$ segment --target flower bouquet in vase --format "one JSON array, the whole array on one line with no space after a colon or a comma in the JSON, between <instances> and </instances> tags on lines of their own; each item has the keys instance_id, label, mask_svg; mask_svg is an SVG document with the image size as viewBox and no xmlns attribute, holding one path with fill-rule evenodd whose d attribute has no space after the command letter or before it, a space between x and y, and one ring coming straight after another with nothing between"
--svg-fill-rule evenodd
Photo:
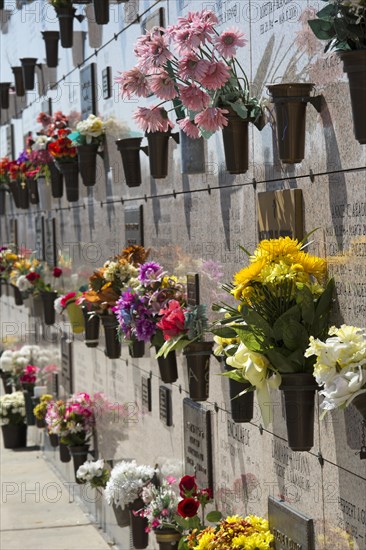
<instances>
[{"instance_id":1,"label":"flower bouquet in vase","mask_svg":"<svg viewBox=\"0 0 366 550\"><path fill-rule=\"evenodd\" d=\"M325 397L319 407L323 410L323 415L330 411L337 409L344 409L352 403L362 415L364 421L366 421L366 332L365 328L343 325L339 328L331 327L328 333L329 337L324 341L311 337L309 346L305 353L306 357L316 357L316 362L314 368L314 376L321 390L319 394Z\"/></svg>"},{"instance_id":2,"label":"flower bouquet in vase","mask_svg":"<svg viewBox=\"0 0 366 550\"><path fill-rule=\"evenodd\" d=\"M79 484L88 484L95 489L100 488L105 489L105 488L110 476L110 472L109 469L105 468L105 464L103 459L99 459L101 460L91 461L87 460L84 464L80 465L76 473L76 477Z\"/></svg>"},{"instance_id":3,"label":"flower bouquet in vase","mask_svg":"<svg viewBox=\"0 0 366 550\"><path fill-rule=\"evenodd\" d=\"M304 356L311 337L322 337L327 333L334 286L334 280L327 280L327 268L325 260L307 253L304 242L288 237L261 241L252 256L248 252L250 264L236 274L232 283L224 288L239 301L239 306L223 304L214 308L225 311L225 316L212 330L216 335L226 338L239 338L240 344L226 360L227 364L234 369L224 374L237 381L251 384L241 393L255 390L265 426L272 420L271 402L269 388L279 388L284 392L287 430L289 445L293 451L310 450L313 445L314 397L317 388L313 376L315 359Z\"/></svg>"},{"instance_id":4,"label":"flower bouquet in vase","mask_svg":"<svg viewBox=\"0 0 366 550\"><path fill-rule=\"evenodd\" d=\"M173 125L165 108L160 105L171 100L177 116L178 127L192 140L198 140L202 137L208 138L215 132L223 128L224 144L227 168L230 173L237 174L246 172L248 168L248 122L253 122L262 128L263 111L259 100L251 96L248 79L242 66L237 57L237 50L247 44L244 35L237 29L229 29L220 33L214 28L220 23L213 11L203 10L199 12L191 12L185 17L179 17L177 23L166 28L156 27L139 38L134 49L138 64L133 68L122 73L116 80L120 85L122 97L129 99L131 96L148 97L153 94L162 102L157 105L138 108L134 115L137 124L146 132L149 148L150 170L152 176L156 178L164 178L167 174L168 143ZM199 143L199 151L202 156L202 143Z\"/></svg>"},{"instance_id":5,"label":"flower bouquet in vase","mask_svg":"<svg viewBox=\"0 0 366 550\"><path fill-rule=\"evenodd\" d=\"M148 523L146 518L139 515L144 506L142 495L143 488L154 478L156 472L153 467L145 465L138 465L136 461L123 461L115 465L112 470L105 489L105 497L109 505L113 504L117 507L128 508L130 513L130 521L132 534L133 544L136 549L145 549L148 545L148 533L147 531Z\"/></svg>"},{"instance_id":6,"label":"flower bouquet in vase","mask_svg":"<svg viewBox=\"0 0 366 550\"><path fill-rule=\"evenodd\" d=\"M207 401L209 394L209 378L210 356L212 352L213 342L208 342L204 340L204 333L207 329L208 323L206 312L206 306L202 305L183 305L176 300L172 299L159 311L160 319L156 326L163 332L164 343L160 348L157 354L157 358L162 356L167 357L170 352L174 350L184 350L187 362L190 398L195 401Z\"/></svg>"},{"instance_id":7,"label":"flower bouquet in vase","mask_svg":"<svg viewBox=\"0 0 366 550\"><path fill-rule=\"evenodd\" d=\"M18 391L0 397L0 419L3 436L4 447L10 449L26 447L27 430L27 426L25 423L25 404L23 392Z\"/></svg>"},{"instance_id":8,"label":"flower bouquet in vase","mask_svg":"<svg viewBox=\"0 0 366 550\"><path fill-rule=\"evenodd\" d=\"M83 313L80 305L79 304L78 299L82 294L75 292L70 292L61 296L55 300L54 305L55 311L60 314L66 311L68 315L68 317L73 333L78 334L84 332L84 322Z\"/></svg>"},{"instance_id":9,"label":"flower bouquet in vase","mask_svg":"<svg viewBox=\"0 0 366 550\"><path fill-rule=\"evenodd\" d=\"M53 396L49 394L42 394L38 400L39 401L35 406L33 410L34 415L36 420L36 426L41 429L46 427L46 416L48 404L53 400Z\"/></svg>"},{"instance_id":10,"label":"flower bouquet in vase","mask_svg":"<svg viewBox=\"0 0 366 550\"><path fill-rule=\"evenodd\" d=\"M0 158L0 216L4 216L6 212L6 195L10 192L9 185L8 167L11 160L7 157Z\"/></svg>"},{"instance_id":11,"label":"flower bouquet in vase","mask_svg":"<svg viewBox=\"0 0 366 550\"><path fill-rule=\"evenodd\" d=\"M328 41L325 47L325 52L335 51L343 62L344 70L348 75L351 103L353 116L354 134L360 144L366 144L366 109L364 100L366 91L366 0L324 0L326 5L316 14L317 19L308 20L310 27L318 39Z\"/></svg>"},{"instance_id":12,"label":"flower bouquet in vase","mask_svg":"<svg viewBox=\"0 0 366 550\"><path fill-rule=\"evenodd\" d=\"M70 462L71 456L68 448L66 444L60 442L60 434L65 425L65 420L64 420L66 405L63 400L52 401L47 404L47 406L45 418L47 431L51 446L55 448L59 446L59 453L60 461L65 463Z\"/></svg>"},{"instance_id":13,"label":"flower bouquet in vase","mask_svg":"<svg viewBox=\"0 0 366 550\"><path fill-rule=\"evenodd\" d=\"M71 131L68 129L60 129L57 133L57 139L49 144L48 149L53 159L58 170L63 174L66 187L66 194L68 202L76 202L79 198L79 186L78 182L79 172L77 158L77 149L68 137Z\"/></svg>"},{"instance_id":14,"label":"flower bouquet in vase","mask_svg":"<svg viewBox=\"0 0 366 550\"><path fill-rule=\"evenodd\" d=\"M122 293L139 286L139 282L137 278L138 272L138 265L145 262L147 257L148 253L143 247L135 245L126 248L118 255L105 262L103 266L95 271L89 279L89 289L83 293L83 302L85 305L89 304L99 315L103 325L105 334L105 342L106 346L105 353L109 358L114 359L119 358L121 353L121 343L118 337L118 321L113 311L113 309Z\"/></svg>"},{"instance_id":15,"label":"flower bouquet in vase","mask_svg":"<svg viewBox=\"0 0 366 550\"><path fill-rule=\"evenodd\" d=\"M98 117L92 114L90 114L86 120L78 122L75 131L71 133L68 137L77 148L78 162L80 174L84 185L88 187L90 186L94 186L96 182L96 173L97 165L96 161L98 152L105 139L105 127L103 121Z\"/></svg>"}]
</instances>

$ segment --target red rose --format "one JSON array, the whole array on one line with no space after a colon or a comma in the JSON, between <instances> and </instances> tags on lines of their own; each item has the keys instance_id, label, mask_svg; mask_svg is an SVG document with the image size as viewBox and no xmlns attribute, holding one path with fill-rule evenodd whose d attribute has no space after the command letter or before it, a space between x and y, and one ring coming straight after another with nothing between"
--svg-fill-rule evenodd
<instances>
[{"instance_id":1,"label":"red rose","mask_svg":"<svg viewBox=\"0 0 366 550\"><path fill-rule=\"evenodd\" d=\"M179 485L180 494L183 498L184 497L188 494L187 493L191 496L195 494L197 490L197 486L196 484L195 477L193 476L186 475L181 478Z\"/></svg>"},{"instance_id":2,"label":"red rose","mask_svg":"<svg viewBox=\"0 0 366 550\"><path fill-rule=\"evenodd\" d=\"M53 271L53 275L55 278L59 278L62 274L62 269L58 268L59 267L54 267Z\"/></svg>"},{"instance_id":3,"label":"red rose","mask_svg":"<svg viewBox=\"0 0 366 550\"><path fill-rule=\"evenodd\" d=\"M200 505L198 501L193 498L186 498L181 501L178 504L177 510L178 514L184 518L188 518L193 517L197 514L197 511Z\"/></svg>"},{"instance_id":4,"label":"red rose","mask_svg":"<svg viewBox=\"0 0 366 550\"><path fill-rule=\"evenodd\" d=\"M213 493L211 488L206 488L198 491L197 496L199 499L201 503L206 504L213 498Z\"/></svg>"},{"instance_id":5,"label":"red rose","mask_svg":"<svg viewBox=\"0 0 366 550\"><path fill-rule=\"evenodd\" d=\"M34 272L31 272L27 274L26 277L27 280L32 283L36 280L40 278L40 275L38 273Z\"/></svg>"},{"instance_id":6,"label":"red rose","mask_svg":"<svg viewBox=\"0 0 366 550\"><path fill-rule=\"evenodd\" d=\"M184 313L178 301L174 300L171 300L168 305L164 308L160 310L159 314L163 316L161 320L157 323L157 327L163 331L164 339L168 340L185 332L185 318Z\"/></svg>"}]
</instances>

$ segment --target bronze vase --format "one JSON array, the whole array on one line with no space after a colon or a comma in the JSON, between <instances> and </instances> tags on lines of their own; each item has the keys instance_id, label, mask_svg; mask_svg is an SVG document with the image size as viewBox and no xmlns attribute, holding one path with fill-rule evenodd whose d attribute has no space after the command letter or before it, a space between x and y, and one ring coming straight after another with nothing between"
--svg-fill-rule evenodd
<instances>
[{"instance_id":1,"label":"bronze vase","mask_svg":"<svg viewBox=\"0 0 366 550\"><path fill-rule=\"evenodd\" d=\"M45 325L50 326L54 325L55 321L55 314L54 303L58 295L56 291L49 291L51 292L41 291L41 297L43 304L43 309L44 321Z\"/></svg>"},{"instance_id":2,"label":"bronze vase","mask_svg":"<svg viewBox=\"0 0 366 550\"><path fill-rule=\"evenodd\" d=\"M105 354L108 358L113 359L118 359L121 354L121 343L118 337L117 329L118 327L118 323L117 319L114 314L112 315L100 315L101 320L104 328L105 340Z\"/></svg>"},{"instance_id":3,"label":"bronze vase","mask_svg":"<svg viewBox=\"0 0 366 550\"><path fill-rule=\"evenodd\" d=\"M87 308L83 305L82 310L84 318L85 328L85 338L84 342L87 347L94 348L98 346L99 340L100 320L99 316L95 314L89 315Z\"/></svg>"},{"instance_id":4,"label":"bronze vase","mask_svg":"<svg viewBox=\"0 0 366 550\"><path fill-rule=\"evenodd\" d=\"M179 134L171 134L170 130L166 132L147 132L146 135L148 142L148 146L150 170L151 176L156 179L163 179L167 177L168 171L169 138L173 137L178 144L179 140Z\"/></svg>"},{"instance_id":5,"label":"bronze vase","mask_svg":"<svg viewBox=\"0 0 366 550\"><path fill-rule=\"evenodd\" d=\"M14 75L16 94L19 97L23 97L25 94L24 82L23 77L23 70L21 66L15 66L11 68Z\"/></svg>"},{"instance_id":6,"label":"bronze vase","mask_svg":"<svg viewBox=\"0 0 366 550\"><path fill-rule=\"evenodd\" d=\"M29 207L29 195L28 188L26 182L21 181L23 182L17 182L16 184L18 188L18 194L19 208L24 209L28 209Z\"/></svg>"},{"instance_id":7,"label":"bronze vase","mask_svg":"<svg viewBox=\"0 0 366 550\"><path fill-rule=\"evenodd\" d=\"M128 138L126 139L121 139L116 141L116 145L121 155L126 183L127 187L135 187L140 186L142 181L141 178L140 150L143 150L147 154L147 147L141 147L142 138Z\"/></svg>"},{"instance_id":8,"label":"bronze vase","mask_svg":"<svg viewBox=\"0 0 366 550\"><path fill-rule=\"evenodd\" d=\"M350 51L337 52L343 62L344 71L348 75L351 103L353 116L354 132L356 138L360 144L366 144L366 49Z\"/></svg>"},{"instance_id":9,"label":"bronze vase","mask_svg":"<svg viewBox=\"0 0 366 550\"><path fill-rule=\"evenodd\" d=\"M11 374L5 371L1 370L0 371L0 375L3 383L4 391L7 394L11 394L12 392L12 378Z\"/></svg>"},{"instance_id":10,"label":"bronze vase","mask_svg":"<svg viewBox=\"0 0 366 550\"><path fill-rule=\"evenodd\" d=\"M23 423L21 424L9 424L1 426L3 437L4 447L7 449L23 448L26 447L27 437L27 425Z\"/></svg>"},{"instance_id":11,"label":"bronze vase","mask_svg":"<svg viewBox=\"0 0 366 550\"><path fill-rule=\"evenodd\" d=\"M137 499L129 505L130 515L130 524L132 535L133 545L136 550L140 550L145 549L148 545L148 540L149 536L146 530L148 523L146 518L138 516L135 516L133 512L139 511L145 507L144 503L142 499Z\"/></svg>"},{"instance_id":12,"label":"bronze vase","mask_svg":"<svg viewBox=\"0 0 366 550\"><path fill-rule=\"evenodd\" d=\"M112 506L115 516L117 524L120 527L126 527L130 525L130 517L129 510L126 508L122 508L113 503Z\"/></svg>"},{"instance_id":13,"label":"bronze vase","mask_svg":"<svg viewBox=\"0 0 366 550\"><path fill-rule=\"evenodd\" d=\"M229 388L231 411L232 420L236 423L244 423L249 422L253 419L254 411L254 392L252 391L238 397L241 392L250 386L250 383L244 384L230 378L228 378L229 384ZM224 369L227 371L233 370L233 368L226 364Z\"/></svg>"},{"instance_id":14,"label":"bronze vase","mask_svg":"<svg viewBox=\"0 0 366 550\"><path fill-rule=\"evenodd\" d=\"M94 0L94 4L95 22L99 25L104 25L109 23L109 0Z\"/></svg>"},{"instance_id":15,"label":"bronze vase","mask_svg":"<svg viewBox=\"0 0 366 550\"><path fill-rule=\"evenodd\" d=\"M64 177L66 190L66 197L69 202L74 202L78 201L79 197L79 172L78 165L77 161L72 161L70 162L56 162L56 165Z\"/></svg>"},{"instance_id":16,"label":"bronze vase","mask_svg":"<svg viewBox=\"0 0 366 550\"><path fill-rule=\"evenodd\" d=\"M69 452L73 459L73 463L75 478L76 483L81 484L79 483L83 483L77 478L76 474L80 466L82 466L87 459L88 457L88 452L89 446L87 445L80 445L76 446L69 446Z\"/></svg>"},{"instance_id":17,"label":"bronze vase","mask_svg":"<svg viewBox=\"0 0 366 550\"><path fill-rule=\"evenodd\" d=\"M80 174L82 178L83 184L87 187L94 186L96 182L96 165L97 153L99 146L98 144L90 144L88 145L82 145L77 147L78 157L78 162Z\"/></svg>"},{"instance_id":18,"label":"bronze vase","mask_svg":"<svg viewBox=\"0 0 366 550\"><path fill-rule=\"evenodd\" d=\"M69 449L69 447L65 444L60 441L59 442L59 453L60 461L64 463L67 463L71 461L71 457Z\"/></svg>"},{"instance_id":19,"label":"bronze vase","mask_svg":"<svg viewBox=\"0 0 366 550\"><path fill-rule=\"evenodd\" d=\"M56 10L59 21L61 44L62 48L72 48L73 44L73 22L75 15L76 10L71 6L67 7L60 7Z\"/></svg>"},{"instance_id":20,"label":"bronze vase","mask_svg":"<svg viewBox=\"0 0 366 550\"><path fill-rule=\"evenodd\" d=\"M9 90L11 83L7 82L4 82L0 83L0 108L3 109L9 109Z\"/></svg>"},{"instance_id":21,"label":"bronze vase","mask_svg":"<svg viewBox=\"0 0 366 550\"><path fill-rule=\"evenodd\" d=\"M287 432L288 436L288 445L294 451L308 451L313 447L314 435L314 403L315 393L318 388L316 381L311 373L292 373L290 374L281 374L281 383L280 388L284 393Z\"/></svg>"},{"instance_id":22,"label":"bronze vase","mask_svg":"<svg viewBox=\"0 0 366 550\"><path fill-rule=\"evenodd\" d=\"M187 362L189 385L189 396L194 401L207 401L209 394L209 379L210 357L212 352L213 342L193 342L186 347L183 352L186 357Z\"/></svg>"},{"instance_id":23,"label":"bronze vase","mask_svg":"<svg viewBox=\"0 0 366 550\"><path fill-rule=\"evenodd\" d=\"M4 189L0 189L0 215L3 216L5 215L6 211L6 199L7 191Z\"/></svg>"},{"instance_id":24,"label":"bronze vase","mask_svg":"<svg viewBox=\"0 0 366 550\"><path fill-rule=\"evenodd\" d=\"M305 152L306 112L307 102L314 85L310 83L284 83L282 84L268 85L267 88L272 96L272 100L275 104L276 124L276 129L279 153L281 161L286 164L293 164L300 163L304 158Z\"/></svg>"},{"instance_id":25,"label":"bronze vase","mask_svg":"<svg viewBox=\"0 0 366 550\"><path fill-rule=\"evenodd\" d=\"M166 529L156 529L155 532L156 540L159 545L159 550L178 550L179 542L182 536L179 532L173 529Z\"/></svg>"},{"instance_id":26,"label":"bronze vase","mask_svg":"<svg viewBox=\"0 0 366 550\"><path fill-rule=\"evenodd\" d=\"M160 375L161 378L164 383L173 383L177 380L178 376L176 354L174 350L168 354L166 358L162 356L157 359L159 367ZM156 352L158 352L160 348L156 345Z\"/></svg>"},{"instance_id":27,"label":"bronze vase","mask_svg":"<svg viewBox=\"0 0 366 550\"><path fill-rule=\"evenodd\" d=\"M57 168L55 162L51 161L48 165L48 167L50 171L51 189L52 197L55 198L62 198L63 194L63 174Z\"/></svg>"},{"instance_id":28,"label":"bronze vase","mask_svg":"<svg viewBox=\"0 0 366 550\"><path fill-rule=\"evenodd\" d=\"M144 356L145 350L145 343L142 341L134 341L133 343L129 345L129 353L130 357L135 358L141 358Z\"/></svg>"},{"instance_id":29,"label":"bronze vase","mask_svg":"<svg viewBox=\"0 0 366 550\"><path fill-rule=\"evenodd\" d=\"M38 182L36 178L27 176L27 180L28 192L29 196L29 200L31 204L38 205L39 203Z\"/></svg>"},{"instance_id":30,"label":"bronze vase","mask_svg":"<svg viewBox=\"0 0 366 550\"><path fill-rule=\"evenodd\" d=\"M44 31L41 33L45 42L46 56L46 63L49 68L54 68L58 66L58 46L60 37L60 33L57 31Z\"/></svg>"},{"instance_id":31,"label":"bronze vase","mask_svg":"<svg viewBox=\"0 0 366 550\"><path fill-rule=\"evenodd\" d=\"M23 58L20 59L22 66L24 86L25 90L30 91L34 89L35 83L35 69L37 58Z\"/></svg>"},{"instance_id":32,"label":"bronze vase","mask_svg":"<svg viewBox=\"0 0 366 550\"><path fill-rule=\"evenodd\" d=\"M231 109L229 109L229 113L225 115L228 119L228 125L223 128L223 138L225 158L227 171L231 174L242 174L247 172L248 168L248 120L244 120Z\"/></svg>"}]
</instances>

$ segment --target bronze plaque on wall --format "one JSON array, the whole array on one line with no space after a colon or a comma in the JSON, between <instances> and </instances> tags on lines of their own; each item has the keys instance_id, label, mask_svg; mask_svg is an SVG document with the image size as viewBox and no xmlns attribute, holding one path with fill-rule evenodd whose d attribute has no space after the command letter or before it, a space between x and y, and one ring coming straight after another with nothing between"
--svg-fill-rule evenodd
<instances>
[{"instance_id":1,"label":"bronze plaque on wall","mask_svg":"<svg viewBox=\"0 0 366 550\"><path fill-rule=\"evenodd\" d=\"M128 246L135 245L139 245L144 246L143 217L143 208L142 204L139 208L129 209L125 209L125 245Z\"/></svg>"},{"instance_id":2,"label":"bronze plaque on wall","mask_svg":"<svg viewBox=\"0 0 366 550\"><path fill-rule=\"evenodd\" d=\"M80 83L81 111L81 119L83 120L91 114L96 114L96 76L95 78L96 70L96 63L91 63L80 70Z\"/></svg>"},{"instance_id":3,"label":"bronze plaque on wall","mask_svg":"<svg viewBox=\"0 0 366 550\"><path fill-rule=\"evenodd\" d=\"M259 240L266 239L273 239L288 236L301 240L303 237L303 210L302 189L290 189L278 191L258 193L257 203L258 207L258 222Z\"/></svg>"},{"instance_id":4,"label":"bronze plaque on wall","mask_svg":"<svg viewBox=\"0 0 366 550\"><path fill-rule=\"evenodd\" d=\"M189 475L195 475L199 487L204 488L208 487L213 489L213 477L212 444L211 413L189 398L184 398L183 403L184 435L184 453L185 473Z\"/></svg>"},{"instance_id":5,"label":"bronze plaque on wall","mask_svg":"<svg viewBox=\"0 0 366 550\"><path fill-rule=\"evenodd\" d=\"M314 528L313 519L309 518L295 510L286 503L272 497L268 497L268 516L270 529L274 536L274 546L275 550L315 550L314 535Z\"/></svg>"},{"instance_id":6,"label":"bronze plaque on wall","mask_svg":"<svg viewBox=\"0 0 366 550\"><path fill-rule=\"evenodd\" d=\"M72 341L64 334L61 339L61 370L59 378L59 382L61 387L63 391L62 393L69 394L73 394L73 380L72 357Z\"/></svg>"}]
</instances>

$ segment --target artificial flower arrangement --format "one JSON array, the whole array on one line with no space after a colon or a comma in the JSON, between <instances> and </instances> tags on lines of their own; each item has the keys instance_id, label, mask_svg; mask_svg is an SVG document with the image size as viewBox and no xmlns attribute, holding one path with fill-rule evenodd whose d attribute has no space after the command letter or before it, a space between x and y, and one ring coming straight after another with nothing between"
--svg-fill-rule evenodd
<instances>
[{"instance_id":1,"label":"artificial flower arrangement","mask_svg":"<svg viewBox=\"0 0 366 550\"><path fill-rule=\"evenodd\" d=\"M44 394L40 396L39 401L35 406L33 410L34 415L36 419L36 425L41 428L46 427L46 421L45 421L47 410L49 403L53 400L53 396L50 394Z\"/></svg>"},{"instance_id":2,"label":"artificial flower arrangement","mask_svg":"<svg viewBox=\"0 0 366 550\"><path fill-rule=\"evenodd\" d=\"M60 360L60 353L58 349L34 345L26 345L17 350L4 350L0 358L0 366L1 370L9 375L17 388L22 384L21 378L23 377L23 383L28 383L35 385L37 383L43 385L48 382L50 378L53 374L58 372L58 367ZM30 366L32 369L25 370Z\"/></svg>"},{"instance_id":3,"label":"artificial flower arrangement","mask_svg":"<svg viewBox=\"0 0 366 550\"><path fill-rule=\"evenodd\" d=\"M138 465L135 459L131 461L122 461L115 465L111 471L110 477L105 489L105 497L109 505L114 504L123 508L132 506L137 499L140 507L143 488L152 480L156 472L155 468L148 465Z\"/></svg>"},{"instance_id":4,"label":"artificial flower arrangement","mask_svg":"<svg viewBox=\"0 0 366 550\"><path fill-rule=\"evenodd\" d=\"M162 532L167 529L173 529L180 533L180 527L175 519L177 513L179 501L180 501L178 488L176 484L176 478L169 476L157 485L153 483L149 483L142 491L142 498L144 506L139 512L140 516L146 518L148 523L147 531Z\"/></svg>"},{"instance_id":5,"label":"artificial flower arrangement","mask_svg":"<svg viewBox=\"0 0 366 550\"><path fill-rule=\"evenodd\" d=\"M123 72L116 80L120 85L122 97L129 99L134 95L138 97L147 97L152 94L163 101L172 101L176 109L180 128L191 138L197 138L201 135L207 138L228 124L228 108L233 110L243 119L257 120L262 113L260 103L257 99L250 96L248 79L236 56L238 48L247 44L243 34L237 29L226 30L220 34L214 29L219 20L213 11L204 10L200 12L191 12L185 17L179 17L176 25L169 26L165 29L156 27L139 38L134 49L138 64L133 69ZM167 132L174 124L169 120L167 112L160 104L145 108L140 106L133 116L140 127L147 132Z\"/></svg>"},{"instance_id":6,"label":"artificial flower arrangement","mask_svg":"<svg viewBox=\"0 0 366 550\"><path fill-rule=\"evenodd\" d=\"M324 341L310 337L310 344L305 352L306 357L316 357L316 362L314 368L314 376L318 385L323 389L319 392L324 398L320 405L325 414L329 411L337 409L344 409L352 403L365 415L366 379L366 330L358 327L343 325L339 328L331 327L328 333L329 337Z\"/></svg>"},{"instance_id":7,"label":"artificial flower arrangement","mask_svg":"<svg viewBox=\"0 0 366 550\"><path fill-rule=\"evenodd\" d=\"M293 375L297 381L303 376L305 386L312 386L315 359L304 356L309 343L310 337L321 338L327 333L334 286L334 280L327 280L327 266L325 260L304 251L306 245L301 241L286 236L275 239L261 241L252 256L248 253L250 264L235 275L232 283L223 287L239 301L239 306L215 305L213 309L224 312L224 317L212 330L227 357L226 362L233 369L223 374L241 383L251 384L242 393L255 390L265 426L271 421L271 403L269 389L281 387L286 392L287 384L293 385ZM290 418L292 413L288 409L286 417ZM311 418L303 420L311 425ZM311 410L309 397L309 415Z\"/></svg>"},{"instance_id":8,"label":"artificial flower arrangement","mask_svg":"<svg viewBox=\"0 0 366 550\"><path fill-rule=\"evenodd\" d=\"M0 280L8 281L14 262L18 260L18 256L14 251L12 246L0 246Z\"/></svg>"},{"instance_id":9,"label":"artificial flower arrangement","mask_svg":"<svg viewBox=\"0 0 366 550\"><path fill-rule=\"evenodd\" d=\"M20 424L24 424L25 418L25 404L23 392L17 391L10 394L7 394L0 397L0 420L3 425L7 425L10 424L15 425Z\"/></svg>"},{"instance_id":10,"label":"artificial flower arrangement","mask_svg":"<svg viewBox=\"0 0 366 550\"><path fill-rule=\"evenodd\" d=\"M77 148L78 161L80 173L85 186L93 186L96 182L96 160L98 152L105 138L106 130L106 126L100 118L92 114L90 114L87 119L79 122L76 127L75 131L71 133L68 137Z\"/></svg>"},{"instance_id":11,"label":"artificial flower arrangement","mask_svg":"<svg viewBox=\"0 0 366 550\"><path fill-rule=\"evenodd\" d=\"M5 191L5 192L9 191L9 182L8 169L10 161L11 160L7 157L2 157L4 158L0 158L0 191Z\"/></svg>"},{"instance_id":12,"label":"artificial flower arrangement","mask_svg":"<svg viewBox=\"0 0 366 550\"><path fill-rule=\"evenodd\" d=\"M52 157L55 161L58 167L63 163L71 163L75 162L77 155L77 149L73 144L72 140L68 137L72 130L66 129L58 129L57 132L57 139L49 143L48 149Z\"/></svg>"},{"instance_id":13,"label":"artificial flower arrangement","mask_svg":"<svg viewBox=\"0 0 366 550\"><path fill-rule=\"evenodd\" d=\"M236 515L227 517L219 522L216 527L207 527L198 533L194 533L190 538L186 548L197 550L226 550L230 548L241 549L266 550L270 550L274 538L269 529L268 521L258 516L250 515L244 518L240 516Z\"/></svg>"},{"instance_id":14,"label":"artificial flower arrangement","mask_svg":"<svg viewBox=\"0 0 366 550\"><path fill-rule=\"evenodd\" d=\"M93 488L105 488L110 476L109 469L105 468L104 461L103 459L93 461L87 461L78 468L76 475L77 478L81 484L89 484Z\"/></svg>"},{"instance_id":15,"label":"artificial flower arrangement","mask_svg":"<svg viewBox=\"0 0 366 550\"><path fill-rule=\"evenodd\" d=\"M317 19L309 20L308 22L312 30L317 38L328 41L325 47L325 52L330 51L341 51L362 50L366 49L366 0L323 0L326 4L316 15Z\"/></svg>"},{"instance_id":16,"label":"artificial flower arrangement","mask_svg":"<svg viewBox=\"0 0 366 550\"><path fill-rule=\"evenodd\" d=\"M79 292L72 291L62 295L55 299L54 304L54 308L57 313L60 314L67 312L68 318L73 332L77 334L84 332L84 320L82 311L79 300L81 298L82 294Z\"/></svg>"}]
</instances>

